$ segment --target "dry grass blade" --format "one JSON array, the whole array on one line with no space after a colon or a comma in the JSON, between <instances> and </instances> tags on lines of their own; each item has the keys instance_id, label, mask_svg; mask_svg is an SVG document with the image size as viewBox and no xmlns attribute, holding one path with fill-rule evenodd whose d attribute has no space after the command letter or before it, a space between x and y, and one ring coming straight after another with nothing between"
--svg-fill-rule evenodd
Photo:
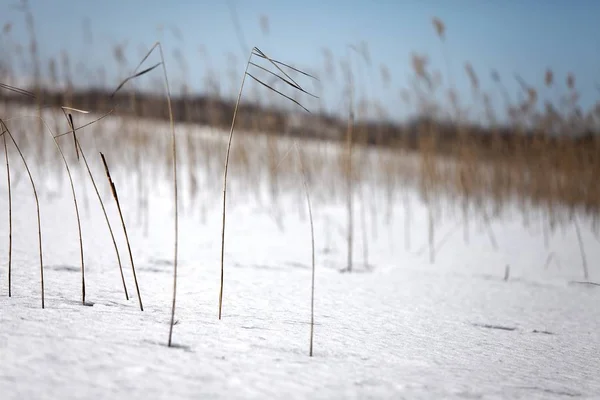
<instances>
[{"instance_id":1,"label":"dry grass blade","mask_svg":"<svg viewBox=\"0 0 600 400\"><path fill-rule=\"evenodd\" d=\"M40 208L39 200L35 184L30 169L21 150L13 136L4 121L0 118L0 125L3 131L2 135L8 134L10 137L22 160L25 167L33 189L36 205L38 228L38 241L39 249L40 271L41 293L41 305L43 310L45 307L44 274L42 243L41 223Z\"/></svg>"},{"instance_id":2,"label":"dry grass blade","mask_svg":"<svg viewBox=\"0 0 600 400\"><path fill-rule=\"evenodd\" d=\"M154 65L139 72L137 72L123 80L113 92L111 95L111 98L128 82L134 79L146 74L150 72L162 64L163 63L158 63ZM143 59L145 60L147 57Z\"/></svg>"},{"instance_id":3,"label":"dry grass blade","mask_svg":"<svg viewBox=\"0 0 600 400\"><path fill-rule=\"evenodd\" d=\"M282 63L276 62L264 54L261 50L256 47L254 47L251 55L255 55L259 57L267 60L278 70L290 81L291 81L296 88L301 88L301 86L288 74L279 67L280 63L282 66ZM291 69L295 70L297 69L290 67L292 66L284 65L287 67Z\"/></svg>"},{"instance_id":4,"label":"dry grass blade","mask_svg":"<svg viewBox=\"0 0 600 400\"><path fill-rule=\"evenodd\" d=\"M306 111L310 113L310 111L296 100L284 94L258 79L251 74L247 72L246 75L250 76L253 79L260 84L282 96L296 104L302 108Z\"/></svg>"},{"instance_id":5,"label":"dry grass blade","mask_svg":"<svg viewBox=\"0 0 600 400\"><path fill-rule=\"evenodd\" d=\"M12 198L11 179L9 161L8 149L7 145L5 132L3 130L2 134L5 153L7 175L8 195L8 202L9 224L9 238L8 261L8 296L12 298L12 233L13 229L12 224Z\"/></svg>"},{"instance_id":6,"label":"dry grass blade","mask_svg":"<svg viewBox=\"0 0 600 400\"><path fill-rule=\"evenodd\" d=\"M529 86L525 81L519 74L515 73L514 76L515 79L519 84L524 93L527 93L529 89Z\"/></svg>"},{"instance_id":7,"label":"dry grass blade","mask_svg":"<svg viewBox=\"0 0 600 400\"><path fill-rule=\"evenodd\" d=\"M257 48L256 47L254 48L255 52L254 54L261 58L262 58L266 59L272 63L277 67L277 65L281 65L286 67L307 77L314 79L318 81L319 79L316 77L302 70L296 68L285 63L270 58ZM283 71L282 72L285 74Z\"/></svg>"},{"instance_id":8,"label":"dry grass blade","mask_svg":"<svg viewBox=\"0 0 600 400\"><path fill-rule=\"evenodd\" d=\"M70 126L73 132L74 147L75 147L77 159L79 160L80 159L78 147L78 143L76 135L74 128L73 118L71 113L69 113L67 118ZM64 113L64 109L63 107L63 111Z\"/></svg>"},{"instance_id":9,"label":"dry grass blade","mask_svg":"<svg viewBox=\"0 0 600 400\"><path fill-rule=\"evenodd\" d=\"M580 254L582 259L582 264L584 276L584 279L587 280L589 279L589 274L586 255L580 228L577 216L574 216L573 219L579 246L580 250Z\"/></svg>"},{"instance_id":10,"label":"dry grass blade","mask_svg":"<svg viewBox=\"0 0 600 400\"><path fill-rule=\"evenodd\" d=\"M1 83L0 84L0 88L2 88L19 94L32 98L36 98L36 97L32 92L16 87L7 84Z\"/></svg>"},{"instance_id":11,"label":"dry grass blade","mask_svg":"<svg viewBox=\"0 0 600 400\"><path fill-rule=\"evenodd\" d=\"M282 81L300 91L313 97L318 99L318 96L314 95L311 93L306 91L292 82L271 71L266 68L259 65L253 62L250 62L250 66L251 65L260 69L276 77Z\"/></svg>"},{"instance_id":12,"label":"dry grass blade","mask_svg":"<svg viewBox=\"0 0 600 400\"><path fill-rule=\"evenodd\" d=\"M104 154L100 153L110 187L117 206L118 211L122 225L128 249L135 284L139 303L141 312L143 309L143 305L142 301L139 287L136 274L132 252L129 239L118 196L116 188L112 180L109 169Z\"/></svg>"},{"instance_id":13,"label":"dry grass blade","mask_svg":"<svg viewBox=\"0 0 600 400\"><path fill-rule=\"evenodd\" d=\"M113 113L115 109L111 109L113 110L110 110L104 114L97 118L92 121L80 126L73 130L68 131L54 136L56 138L62 137L62 136L74 134L74 132L76 132L90 126L99 121L107 117Z\"/></svg>"},{"instance_id":14,"label":"dry grass blade","mask_svg":"<svg viewBox=\"0 0 600 400\"><path fill-rule=\"evenodd\" d=\"M115 250L119 267L120 274L122 282L126 300L129 300L129 297L124 276L121 259L115 237L102 199L90 169L86 158L80 143L77 139L75 143L78 148L87 170L89 176L101 206L109 231ZM70 126L73 131L75 130L72 115L68 113L68 118L66 114L65 115Z\"/></svg>"},{"instance_id":15,"label":"dry grass blade","mask_svg":"<svg viewBox=\"0 0 600 400\"><path fill-rule=\"evenodd\" d=\"M79 109L71 107L63 106L59 107L64 111L71 111L83 114L89 114L90 112L86 110Z\"/></svg>"},{"instance_id":16,"label":"dry grass blade","mask_svg":"<svg viewBox=\"0 0 600 400\"><path fill-rule=\"evenodd\" d=\"M37 98L34 93L30 92L30 91L13 86L2 83L0 83L0 88L2 88L34 99L38 99ZM76 112L84 114L89 114L89 111L75 108L66 106L60 106L60 108L64 110ZM42 109L52 107L47 105L40 105L39 108ZM7 122L10 119L6 119Z\"/></svg>"}]
</instances>

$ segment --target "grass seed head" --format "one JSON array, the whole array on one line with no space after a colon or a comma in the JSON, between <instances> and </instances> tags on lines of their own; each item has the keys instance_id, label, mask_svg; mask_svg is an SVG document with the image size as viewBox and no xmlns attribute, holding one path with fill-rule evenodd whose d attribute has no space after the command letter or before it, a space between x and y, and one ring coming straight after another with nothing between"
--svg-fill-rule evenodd
<instances>
[{"instance_id":1,"label":"grass seed head","mask_svg":"<svg viewBox=\"0 0 600 400\"><path fill-rule=\"evenodd\" d=\"M553 73L551 69L547 69L545 73L545 83L547 87L550 87L553 83Z\"/></svg>"},{"instance_id":2,"label":"grass seed head","mask_svg":"<svg viewBox=\"0 0 600 400\"><path fill-rule=\"evenodd\" d=\"M465 69L468 76L471 82L471 84L472 88L476 90L479 89L479 83L478 78L471 64L467 62L465 65Z\"/></svg>"},{"instance_id":3,"label":"grass seed head","mask_svg":"<svg viewBox=\"0 0 600 400\"><path fill-rule=\"evenodd\" d=\"M568 73L567 78L567 87L572 90L573 88L574 90L575 82L575 77L572 73Z\"/></svg>"},{"instance_id":4,"label":"grass seed head","mask_svg":"<svg viewBox=\"0 0 600 400\"><path fill-rule=\"evenodd\" d=\"M441 19L435 16L432 20L433 25L435 29L437 35L443 40L445 39L445 25Z\"/></svg>"}]
</instances>

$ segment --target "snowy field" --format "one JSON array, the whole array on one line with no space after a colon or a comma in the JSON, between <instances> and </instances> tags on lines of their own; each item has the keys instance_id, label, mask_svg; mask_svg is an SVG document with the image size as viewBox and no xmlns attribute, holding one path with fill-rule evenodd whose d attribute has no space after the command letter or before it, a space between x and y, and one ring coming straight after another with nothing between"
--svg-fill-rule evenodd
<instances>
[{"instance_id":1,"label":"snowy field","mask_svg":"<svg viewBox=\"0 0 600 400\"><path fill-rule=\"evenodd\" d=\"M427 247L427 209L411 191L411 244L406 244L405 208L399 199L390 211L384 206L385 188L372 185L367 196L375 205L361 219L360 202L356 206L354 257L356 264L354 273L339 273L346 265L346 209L343 201L315 200L316 280L314 357L308 357L311 277L310 227L304 203L280 188L275 213L268 196L248 195L233 173L227 222L223 319L218 321L221 213L218 186L222 171L216 167L202 172L218 185L181 210L178 297L173 349L167 347L172 289L173 232L171 184L149 168L143 174L147 221L137 215L139 188L131 170L113 171L123 207L144 308L140 311L122 229L99 163L94 170L119 244L130 300L126 301L111 239L94 192L81 171L74 174L81 204L86 270L86 306L81 304L81 281L77 225L67 178L59 186L48 172L41 207L47 308L41 309L35 204L25 175L13 189L13 253L12 298L7 297L8 196L4 170L0 175L0 375L1 400L26 399L320 399L479 398L520 399L600 398L600 287L582 282L582 258L575 228L559 228L546 242L535 217L526 229L519 214L507 212L486 227L473 220L468 243L464 240L459 217L436 222L436 262L430 264ZM591 281L599 281L600 244L584 217L579 218ZM15 174L22 169L13 151L10 162ZM97 151L88 144L88 158ZM511 277L503 279L508 264ZM182 193L182 203L192 201Z\"/></svg>"}]
</instances>

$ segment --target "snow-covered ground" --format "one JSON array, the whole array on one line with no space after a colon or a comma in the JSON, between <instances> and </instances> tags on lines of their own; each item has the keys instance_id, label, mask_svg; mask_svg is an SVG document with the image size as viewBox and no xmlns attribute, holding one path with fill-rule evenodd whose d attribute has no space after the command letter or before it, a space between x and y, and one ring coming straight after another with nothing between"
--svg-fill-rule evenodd
<instances>
[{"instance_id":1,"label":"snow-covered ground","mask_svg":"<svg viewBox=\"0 0 600 400\"><path fill-rule=\"evenodd\" d=\"M221 200L213 194L198 197L192 206L181 207L178 296L173 348L167 347L172 289L173 229L170 184L146 169L148 221L139 224L136 179L124 180L136 171L113 172L124 210L145 311L140 312L123 233L101 170L96 162L95 172L118 241L130 298L125 300L114 249L91 184L79 185L85 174L75 174L80 200L85 189L87 206L81 205L86 268L87 306L82 306L77 224L66 178L55 195L44 194L41 199L46 298L46 309L41 309L35 204L25 177L13 191L13 298L7 296L8 198L4 172L0 173L0 314L0 399L161 399L308 398L312 399L485 398L600 398L600 287L576 282L582 280L582 261L575 228L558 229L546 243L535 217L526 229L519 214L507 212L488 227L472 221L468 243L464 240L459 218L446 218L436 223L436 263L429 263L427 209L411 191L410 249L405 240L404 204L399 200L391 211L382 206L361 215L359 200L356 205L354 257L356 272L339 273L346 266L345 203L315 200L316 280L314 357L308 357L311 277L310 228L305 207L296 194L279 193L276 213L269 202L243 192L243 185L232 184L227 219L223 320L217 320L220 266ZM600 245L586 220L579 219L592 282L599 279ZM369 187L368 199L383 199L385 188ZM13 173L20 169L15 153L11 153ZM208 171L218 183L223 171L216 169ZM509 281L503 281L506 266L511 267Z\"/></svg>"}]
</instances>

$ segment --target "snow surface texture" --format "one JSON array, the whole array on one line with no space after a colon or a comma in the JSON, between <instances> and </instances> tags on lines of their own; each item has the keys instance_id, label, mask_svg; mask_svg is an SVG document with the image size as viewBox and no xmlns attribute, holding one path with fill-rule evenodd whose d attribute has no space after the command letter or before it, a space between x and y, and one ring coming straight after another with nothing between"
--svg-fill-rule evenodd
<instances>
[{"instance_id":1,"label":"snow surface texture","mask_svg":"<svg viewBox=\"0 0 600 400\"><path fill-rule=\"evenodd\" d=\"M400 203L389 218L380 213L374 221L367 215L369 264L366 269L360 229L355 230L356 273L339 273L347 258L344 237L345 211L343 205L315 206L317 261L314 358L308 356L310 308L310 224L296 202L282 194L283 230L267 206L232 194L228 215L223 320L217 320L221 215L218 201L210 202L203 217L189 210L181 213L178 299L173 349L167 347L172 285L173 228L169 186L150 193L148 233L135 222L135 188L116 184L123 203L145 310L139 311L125 242L110 195L102 190L118 241L131 301L124 298L114 250L95 196L88 186L89 207L82 207L88 306L81 305L77 227L68 186L63 185L59 196L42 199L46 292L46 309L41 310L35 207L28 182L24 178L13 194L14 247L13 252L13 298L7 298L7 251L0 253L0 399L163 399L308 398L312 399L485 398L600 398L600 287L575 283L582 279L580 252L574 228L556 231L546 249L540 230L524 228L519 217L495 220L491 225L499 246L495 251L486 229L473 223L468 244L454 222L438 223L438 243L446 232L454 232L438 247L435 264L429 264L427 249L427 212L416 196L412 196L412 249L405 250L403 208ZM591 278L597 278L600 247L586 223L581 222ZM0 245L8 247L8 212L0 214ZM8 210L6 183L0 187L0 210ZM504 282L505 265L510 265L510 278Z\"/></svg>"}]
</instances>

